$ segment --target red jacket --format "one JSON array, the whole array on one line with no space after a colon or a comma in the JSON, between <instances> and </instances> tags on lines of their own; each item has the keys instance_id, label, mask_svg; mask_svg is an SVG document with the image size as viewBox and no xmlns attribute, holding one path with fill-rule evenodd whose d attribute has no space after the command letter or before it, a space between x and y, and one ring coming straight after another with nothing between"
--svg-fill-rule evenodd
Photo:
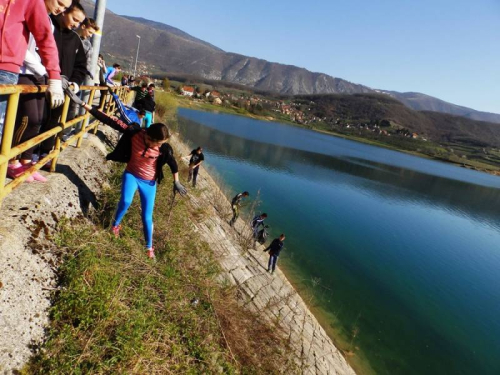
<instances>
[{"instance_id":1,"label":"red jacket","mask_svg":"<svg viewBox=\"0 0 500 375\"><path fill-rule=\"evenodd\" d=\"M43 0L0 0L0 70L3 70L18 74L23 63L26 54L28 39L31 31L37 44L39 54L50 78L55 79L60 79L60 72L58 52L54 39L46 8Z\"/></svg>"}]
</instances>

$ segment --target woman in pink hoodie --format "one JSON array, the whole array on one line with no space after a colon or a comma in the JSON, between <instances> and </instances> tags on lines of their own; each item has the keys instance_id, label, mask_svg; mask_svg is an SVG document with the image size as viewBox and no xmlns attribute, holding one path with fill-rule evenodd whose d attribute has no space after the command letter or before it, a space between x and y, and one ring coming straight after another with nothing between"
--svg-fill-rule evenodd
<instances>
[{"instance_id":1,"label":"woman in pink hoodie","mask_svg":"<svg viewBox=\"0 0 500 375\"><path fill-rule=\"evenodd\" d=\"M25 94L20 97L18 112L16 120L16 130L14 134L13 146L20 144L38 135L42 124L45 106L45 94L41 93L36 93L32 94ZM48 72L42 61L40 56L37 52L37 45L33 34L30 34L26 54L20 72L18 84L27 85L34 85L38 86L47 84ZM19 162L16 158L10 162L7 172L8 177L15 178L24 173L24 171L32 166L33 148L24 151ZM47 17L51 25L52 34L54 29L49 16L51 14L57 15L64 11L71 6L72 0L44 0ZM33 179L41 182L45 182L46 178L38 172L34 172L26 181L30 183Z\"/></svg>"},{"instance_id":2,"label":"woman in pink hoodie","mask_svg":"<svg viewBox=\"0 0 500 375\"><path fill-rule=\"evenodd\" d=\"M61 80L58 54L47 12L62 12L58 9L64 8L59 4L64 0L49 0L48 8L43 0L0 0L0 84L17 84L20 70L26 55L30 33L32 33L38 47L41 59L47 71L49 79L49 87L47 91L51 97L51 107L58 107L64 102L64 97ZM2 138L7 96L0 96L0 141Z\"/></svg>"}]
</instances>

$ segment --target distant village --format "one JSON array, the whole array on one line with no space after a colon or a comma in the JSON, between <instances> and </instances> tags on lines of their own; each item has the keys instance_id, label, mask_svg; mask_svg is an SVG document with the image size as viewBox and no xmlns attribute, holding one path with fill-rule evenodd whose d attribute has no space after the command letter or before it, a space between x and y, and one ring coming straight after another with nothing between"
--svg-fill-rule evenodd
<instances>
[{"instance_id":1,"label":"distant village","mask_svg":"<svg viewBox=\"0 0 500 375\"><path fill-rule=\"evenodd\" d=\"M316 103L312 101L304 102L304 100L274 100L256 95L241 93L236 94L213 90L203 90L198 87L180 84L177 88L177 93L196 101L208 102L214 105L245 109L248 112L256 115L265 116L269 119L286 120L301 125L309 127L319 126L328 130L333 130L351 132L355 131L364 132L370 132L375 135L390 136L396 136L408 138L426 140L418 134L400 126L395 127L387 120L381 120L369 122L360 122L350 121L336 117L319 117L315 109Z\"/></svg>"}]
</instances>

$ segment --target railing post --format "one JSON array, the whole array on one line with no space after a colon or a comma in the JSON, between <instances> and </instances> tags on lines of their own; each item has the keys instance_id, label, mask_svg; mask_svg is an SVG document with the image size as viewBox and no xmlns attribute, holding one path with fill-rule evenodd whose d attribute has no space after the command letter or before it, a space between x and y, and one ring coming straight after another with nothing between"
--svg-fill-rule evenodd
<instances>
[{"instance_id":1,"label":"railing post","mask_svg":"<svg viewBox=\"0 0 500 375\"><path fill-rule=\"evenodd\" d=\"M107 99L108 101L107 95L108 97L108 91L106 90L99 90L101 91L101 95L105 95L105 96L104 100L101 100L101 104L99 108L99 110L101 110L102 111L106 105ZM96 125L93 130L93 134L96 135L98 130L98 125Z\"/></svg>"},{"instance_id":2,"label":"railing post","mask_svg":"<svg viewBox=\"0 0 500 375\"><path fill-rule=\"evenodd\" d=\"M83 136L86 132L86 128L89 122L90 116L89 112L85 115L87 116L83 122L81 131L81 135L78 139L76 147L79 148L81 147L82 139L83 141ZM92 89L90 95L89 99L87 104L91 106L93 102L95 94L96 89Z\"/></svg>"},{"instance_id":3,"label":"railing post","mask_svg":"<svg viewBox=\"0 0 500 375\"><path fill-rule=\"evenodd\" d=\"M16 117L19 103L20 93L16 93L14 94L10 94L8 101L5 120L4 126L3 137L1 144L0 154L8 158L11 149ZM7 159L4 163L0 165L0 206L3 199L3 192L5 184L7 171L9 160Z\"/></svg>"},{"instance_id":4,"label":"railing post","mask_svg":"<svg viewBox=\"0 0 500 375\"><path fill-rule=\"evenodd\" d=\"M55 172L57 163L57 160L60 154L61 150L61 143L64 132L66 126L66 122L69 109L70 103L71 102L68 96L66 96L61 117L60 124L62 127L62 129L57 135L54 149L56 153L55 152L55 157L53 158L51 163L50 172Z\"/></svg>"}]
</instances>

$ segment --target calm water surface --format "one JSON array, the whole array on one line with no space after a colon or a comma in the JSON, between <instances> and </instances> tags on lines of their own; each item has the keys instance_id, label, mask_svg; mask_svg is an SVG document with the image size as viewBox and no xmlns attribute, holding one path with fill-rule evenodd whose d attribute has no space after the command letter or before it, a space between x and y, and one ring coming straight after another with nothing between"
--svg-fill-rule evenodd
<instances>
[{"instance_id":1,"label":"calm water surface","mask_svg":"<svg viewBox=\"0 0 500 375\"><path fill-rule=\"evenodd\" d=\"M260 188L262 201L261 210L268 212L273 235L286 232L286 249L280 261L299 288L314 293L313 304L322 310L323 321L342 349L355 351L354 362L369 364L376 373L399 374L500 374L500 219L499 214L500 178L449 165L277 123L264 122L237 116L178 109L181 136L191 144L203 146L208 167L214 170L234 192L248 190L253 196Z\"/></svg>"}]
</instances>

